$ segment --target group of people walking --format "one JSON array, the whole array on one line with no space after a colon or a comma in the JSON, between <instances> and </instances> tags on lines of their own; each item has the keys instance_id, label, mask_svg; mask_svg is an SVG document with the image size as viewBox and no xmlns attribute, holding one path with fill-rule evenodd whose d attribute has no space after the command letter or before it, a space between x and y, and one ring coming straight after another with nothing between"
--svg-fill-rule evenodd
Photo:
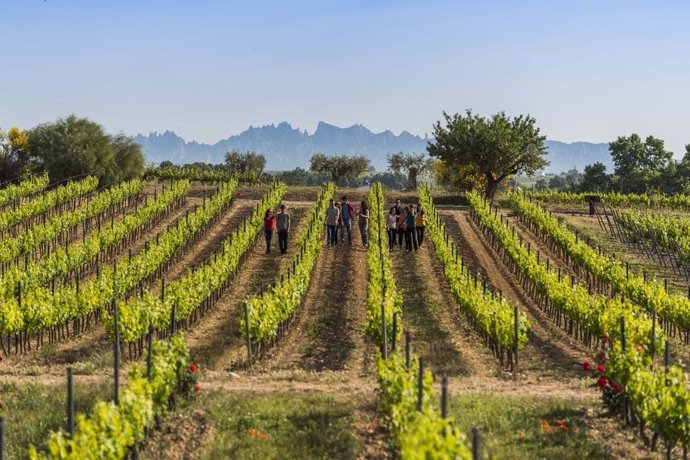
<instances>
[{"instance_id":1,"label":"group of people walking","mask_svg":"<svg viewBox=\"0 0 690 460\"><path fill-rule=\"evenodd\" d=\"M325 223L327 231L327 246L332 247L338 245L338 235L340 232L340 239L341 245L345 240L345 231L347 231L348 243L352 245L352 222L355 216L354 208L346 196L342 196L340 202L336 202L333 198L329 202L329 206L326 211L326 216ZM363 200L356 212L363 248L368 248L368 228L370 215L368 204Z\"/></svg>"},{"instance_id":2,"label":"group of people walking","mask_svg":"<svg viewBox=\"0 0 690 460\"><path fill-rule=\"evenodd\" d=\"M424 234L427 221L425 212L421 205L412 205L401 207L401 201L397 199L395 205L390 208L389 213L386 217L386 227L388 235L389 250L394 250L396 242L401 249L405 239L405 249L411 252L412 250L417 251L424 241Z\"/></svg>"},{"instance_id":3,"label":"group of people walking","mask_svg":"<svg viewBox=\"0 0 690 460\"><path fill-rule=\"evenodd\" d=\"M396 241L401 250L404 238L406 251L416 251L422 245L427 221L425 212L421 205L410 205L402 207L400 200L396 200L395 205L391 207L385 218L385 223L388 239L389 249L394 251ZM352 221L357 218L363 248L368 248L368 232L370 213L368 204L363 200L356 211L346 196L342 196L338 203L332 198L326 211L325 224L327 231L327 247L337 246L339 238L342 245L345 241L345 233L347 232L348 243L352 245ZM266 210L264 218L264 226L266 241L266 254L270 253L273 234L277 229L280 253L287 254L288 237L291 223L290 214L286 212L285 204L280 204L280 211L275 215L271 209Z\"/></svg>"}]
</instances>

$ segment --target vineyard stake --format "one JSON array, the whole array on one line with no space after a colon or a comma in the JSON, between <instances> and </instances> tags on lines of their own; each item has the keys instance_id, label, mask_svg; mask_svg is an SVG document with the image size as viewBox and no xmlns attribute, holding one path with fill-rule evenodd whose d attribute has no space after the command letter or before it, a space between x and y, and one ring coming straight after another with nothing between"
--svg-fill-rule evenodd
<instances>
[{"instance_id":1,"label":"vineyard stake","mask_svg":"<svg viewBox=\"0 0 690 460\"><path fill-rule=\"evenodd\" d=\"M114 321L115 344L114 351L114 402L116 406L119 405L119 378L120 356L119 331L118 305L114 298L112 302Z\"/></svg>"},{"instance_id":2,"label":"vineyard stake","mask_svg":"<svg viewBox=\"0 0 690 460\"><path fill-rule=\"evenodd\" d=\"M249 314L248 305L245 301L244 307L245 325L246 347L247 345L248 359L251 364L252 358L251 341L249 323Z\"/></svg>"},{"instance_id":3,"label":"vineyard stake","mask_svg":"<svg viewBox=\"0 0 690 460\"><path fill-rule=\"evenodd\" d=\"M73 375L73 371L72 367L68 367L67 372L67 430L71 438L75 437L74 436L74 398Z\"/></svg>"},{"instance_id":4,"label":"vineyard stake","mask_svg":"<svg viewBox=\"0 0 690 460\"><path fill-rule=\"evenodd\" d=\"M665 344L664 361L665 373L669 373L670 363L670 344L668 339L665 340Z\"/></svg>"},{"instance_id":5,"label":"vineyard stake","mask_svg":"<svg viewBox=\"0 0 690 460\"><path fill-rule=\"evenodd\" d=\"M4 418L0 416L0 460L4 460Z\"/></svg>"},{"instance_id":6,"label":"vineyard stake","mask_svg":"<svg viewBox=\"0 0 690 460\"><path fill-rule=\"evenodd\" d=\"M480 455L481 439L479 431L476 427L472 427L472 460L480 460Z\"/></svg>"},{"instance_id":7,"label":"vineyard stake","mask_svg":"<svg viewBox=\"0 0 690 460\"><path fill-rule=\"evenodd\" d=\"M655 332L656 326L656 311L652 311L652 324L651 337L650 350L652 365L651 363L651 367L652 371L654 368L655 348L656 330Z\"/></svg>"},{"instance_id":8,"label":"vineyard stake","mask_svg":"<svg viewBox=\"0 0 690 460\"><path fill-rule=\"evenodd\" d=\"M384 360L388 359L387 333L386 315L385 308L385 298L381 305L382 325L382 337L381 350ZM385 294L385 280L383 289Z\"/></svg>"},{"instance_id":9,"label":"vineyard stake","mask_svg":"<svg viewBox=\"0 0 690 460\"><path fill-rule=\"evenodd\" d=\"M518 307L514 305L514 364L513 375L515 379L517 379L518 373L518 354L519 332L519 316Z\"/></svg>"},{"instance_id":10,"label":"vineyard stake","mask_svg":"<svg viewBox=\"0 0 690 460\"><path fill-rule=\"evenodd\" d=\"M419 363L418 386L418 390L417 411L422 412L423 396L424 370L423 357L420 356L418 359Z\"/></svg>"},{"instance_id":11,"label":"vineyard stake","mask_svg":"<svg viewBox=\"0 0 690 460\"><path fill-rule=\"evenodd\" d=\"M626 350L626 346L625 325L625 318L621 316L620 321L621 342L621 347L623 352L627 351Z\"/></svg>"},{"instance_id":12,"label":"vineyard stake","mask_svg":"<svg viewBox=\"0 0 690 460\"><path fill-rule=\"evenodd\" d=\"M447 418L448 396L448 380L446 375L444 374L442 378L441 390L441 415L443 419Z\"/></svg>"},{"instance_id":13,"label":"vineyard stake","mask_svg":"<svg viewBox=\"0 0 690 460\"><path fill-rule=\"evenodd\" d=\"M152 359L152 354L153 332L153 327L151 324L149 327L147 341L147 357L146 361L147 369L146 373L147 377L147 380L151 381Z\"/></svg>"},{"instance_id":14,"label":"vineyard stake","mask_svg":"<svg viewBox=\"0 0 690 460\"><path fill-rule=\"evenodd\" d=\"M409 331L405 331L405 349L406 369L410 369L410 336Z\"/></svg>"},{"instance_id":15,"label":"vineyard stake","mask_svg":"<svg viewBox=\"0 0 690 460\"><path fill-rule=\"evenodd\" d=\"M392 351L394 352L396 351L397 341L397 313L394 313L393 318L393 323L392 330L393 334L391 342L392 342Z\"/></svg>"}]
</instances>

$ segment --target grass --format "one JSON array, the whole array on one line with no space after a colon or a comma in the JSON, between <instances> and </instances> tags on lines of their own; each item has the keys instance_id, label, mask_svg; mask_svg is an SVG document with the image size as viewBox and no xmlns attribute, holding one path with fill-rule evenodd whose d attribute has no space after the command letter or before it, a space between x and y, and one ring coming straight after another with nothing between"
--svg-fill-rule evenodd
<instances>
[{"instance_id":1,"label":"grass","mask_svg":"<svg viewBox=\"0 0 690 460\"><path fill-rule=\"evenodd\" d=\"M216 429L214 439L202 454L205 459L228 458L259 459L290 458L319 459L354 458L358 447L352 428L352 401L343 397L315 394L296 395L286 394L254 395L210 392L204 396L208 400L203 402L215 423Z\"/></svg>"},{"instance_id":2,"label":"grass","mask_svg":"<svg viewBox=\"0 0 690 460\"><path fill-rule=\"evenodd\" d=\"M574 406L572 402L564 399L536 399L528 397L512 397L483 395L455 396L449 403L449 412L455 419L458 426L470 437L472 427L480 428L483 440L483 455L499 458L524 459L586 459L609 458L603 445L589 436L586 417L586 408L579 406Z\"/></svg>"},{"instance_id":3,"label":"grass","mask_svg":"<svg viewBox=\"0 0 690 460\"><path fill-rule=\"evenodd\" d=\"M66 387L62 385L46 385L31 383L23 383L18 385L13 383L0 383L0 413L5 420L6 459L26 458L28 448L32 445L39 448L48 440L51 431L58 430L66 426ZM105 399L111 396L111 386L104 383L79 384L79 378L75 378L75 412L88 413L97 399Z\"/></svg>"}]
</instances>

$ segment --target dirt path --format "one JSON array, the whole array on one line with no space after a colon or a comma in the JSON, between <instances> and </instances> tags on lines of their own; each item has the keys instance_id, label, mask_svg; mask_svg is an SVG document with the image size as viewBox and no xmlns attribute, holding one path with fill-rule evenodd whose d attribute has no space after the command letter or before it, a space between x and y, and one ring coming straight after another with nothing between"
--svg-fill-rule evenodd
<instances>
[{"instance_id":1,"label":"dirt path","mask_svg":"<svg viewBox=\"0 0 690 460\"><path fill-rule=\"evenodd\" d=\"M187 339L192 357L204 368L215 370L239 368L246 365L246 350L240 327L240 308L247 295L255 293L273 282L281 269L288 265L296 250L294 242L301 231L300 226L306 216L306 207L291 208L292 226L294 235L288 245L288 253L282 256L277 249L277 241L275 236L271 254L265 254L265 242L262 236L258 238L250 256L233 282L234 287L226 292L217 303L214 309L188 332Z\"/></svg>"},{"instance_id":2,"label":"dirt path","mask_svg":"<svg viewBox=\"0 0 690 460\"><path fill-rule=\"evenodd\" d=\"M439 375L443 373L449 376L494 375L499 371L495 359L486 348L481 345L481 340L471 329L466 319L462 318L457 305L451 294L430 241L426 241L417 252L408 253L403 247L396 246L391 255L393 259L393 271L399 291L403 298L402 324L411 337L411 347L417 354L425 359L426 366Z\"/></svg>"},{"instance_id":3,"label":"dirt path","mask_svg":"<svg viewBox=\"0 0 690 460\"><path fill-rule=\"evenodd\" d=\"M261 367L264 371L282 369L299 369L318 372L343 370L354 376L371 374L375 361L375 349L364 333L367 299L366 285L367 275L367 250L362 247L360 231L353 221L352 246L346 241L329 248L324 244L317 258L310 286L285 339L266 357Z\"/></svg>"},{"instance_id":4,"label":"dirt path","mask_svg":"<svg viewBox=\"0 0 690 460\"><path fill-rule=\"evenodd\" d=\"M581 344L560 330L541 310L523 289L492 248L482 233L471 220L467 211L441 211L441 215L449 232L457 240L463 259L472 271L478 271L488 278L492 286L501 291L512 304L517 305L527 313L531 325L526 348L519 354L521 378L530 380L548 377L554 378L575 377L580 375L580 364L592 354Z\"/></svg>"}]
</instances>

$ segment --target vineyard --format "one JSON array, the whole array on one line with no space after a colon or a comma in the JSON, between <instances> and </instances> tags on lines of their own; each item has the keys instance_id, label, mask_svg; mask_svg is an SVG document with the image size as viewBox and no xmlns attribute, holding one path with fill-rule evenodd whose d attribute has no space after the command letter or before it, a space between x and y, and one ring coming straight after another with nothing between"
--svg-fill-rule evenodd
<instances>
[{"instance_id":1,"label":"vineyard","mask_svg":"<svg viewBox=\"0 0 690 460\"><path fill-rule=\"evenodd\" d=\"M366 189L342 189L329 182L320 187L290 187L280 182L250 185L216 172L188 177L180 167L154 170L146 178L103 187L91 176L53 185L41 176L0 190L0 459L63 459L374 458L432 459L547 458L686 458L690 440L690 388L683 364L690 356L690 292L687 287L690 252L689 198L604 195L591 215L587 196L561 193L507 194L490 203L477 193L454 195L423 188L415 192L394 192L377 183ZM385 220L396 200L425 209L426 226L418 251L406 251L397 233L391 246ZM369 205L366 246L355 214L350 241L342 228L335 246L326 245L325 219L329 201L346 195L357 213L363 200ZM283 203L291 217L287 252L281 255L275 233L271 252L266 250L264 215Z\"/></svg>"}]
</instances>

